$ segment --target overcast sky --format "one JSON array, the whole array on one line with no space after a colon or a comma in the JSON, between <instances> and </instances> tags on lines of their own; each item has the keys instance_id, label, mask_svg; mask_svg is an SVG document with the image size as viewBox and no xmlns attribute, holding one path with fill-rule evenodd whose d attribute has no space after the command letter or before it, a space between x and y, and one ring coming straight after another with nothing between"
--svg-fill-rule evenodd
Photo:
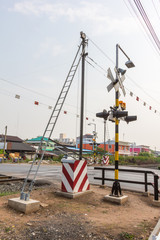
<instances>
[{"instance_id":1,"label":"overcast sky","mask_svg":"<svg viewBox=\"0 0 160 240\"><path fill-rule=\"evenodd\" d=\"M84 133L92 133L94 126L88 126L88 123L96 123L96 129L98 133L98 142L103 141L103 121L95 118L96 113L100 112L104 109L108 110L115 104L115 94L114 90L108 93L106 88L110 82L106 77L106 71L110 67L114 75L117 42L132 60L136 67L132 69L127 70L124 85L126 89L126 94L125 98L121 92L120 100L126 101L127 109L130 115L137 115L137 121L129 124L121 121L119 129L120 133L120 140L124 141L135 142L138 144L148 145L153 149L160 150L160 88L159 69L160 55L158 49L155 49L144 29L138 20L127 0L100 0L96 1L60 0L28 0L24 1L12 0L0 0L0 27L1 31L0 44L0 81L1 85L0 90L1 111L0 118L0 133L4 133L5 126L8 126L8 135L16 135L24 139L42 135L52 111L48 106L54 106L65 80L79 45L80 41L80 31L84 31L89 39L87 48L88 56L93 59L95 68L86 63L85 82L85 106ZM58 137L60 133L65 133L68 138L76 138L79 134L79 120L76 116L79 112L81 71L81 65L73 82L57 124L53 133L53 138ZM160 1L142 1L142 3L155 30L158 37L160 37ZM114 129L114 123L108 122L107 138L114 139ZM124 57L123 53L119 52L119 67L126 68L124 64L127 59ZM15 94L20 95L20 99L15 98ZM33 103L36 101L40 102L38 106ZM133 92L132 98L129 92ZM140 100L136 101L137 95ZM151 111L148 106L152 107ZM67 114L63 113L67 110Z\"/></svg>"}]
</instances>

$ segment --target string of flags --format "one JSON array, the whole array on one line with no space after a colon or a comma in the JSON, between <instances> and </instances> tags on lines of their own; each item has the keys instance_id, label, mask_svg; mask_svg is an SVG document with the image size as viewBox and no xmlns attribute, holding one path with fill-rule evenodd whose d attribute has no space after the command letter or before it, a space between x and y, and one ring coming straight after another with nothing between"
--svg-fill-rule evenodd
<instances>
[{"instance_id":1,"label":"string of flags","mask_svg":"<svg viewBox=\"0 0 160 240\"><path fill-rule=\"evenodd\" d=\"M34 101L34 105L37 105L38 107L39 104L48 106L48 109L52 109L53 107L49 105L49 107L47 104L41 103L38 101ZM16 99L20 99L22 97L20 95L16 94L15 97Z\"/></svg>"},{"instance_id":2,"label":"string of flags","mask_svg":"<svg viewBox=\"0 0 160 240\"><path fill-rule=\"evenodd\" d=\"M129 90L125 88L127 90L128 90L131 97L135 96L136 97L136 101L140 101L143 102L143 106L148 106L149 108L149 110L153 110L154 112L155 113L160 115L160 112L155 109L151 108L153 107L151 106L144 101L142 100L132 92ZM99 71L95 66L95 65L101 69L103 70L104 73L105 71L105 75L101 72L106 78L106 70L100 66L97 62L95 62L92 58L88 57L88 59L92 61L92 63L96 64L94 65L89 62L88 61L86 62L90 64L88 65L90 65L94 68Z\"/></svg>"},{"instance_id":3,"label":"string of flags","mask_svg":"<svg viewBox=\"0 0 160 240\"><path fill-rule=\"evenodd\" d=\"M132 97L135 97L136 101L140 102L140 100L143 104L143 106L148 106L149 111L150 110L153 110L155 112L153 113L158 113L160 116L160 112L155 109L144 101L137 96L132 92L127 89L129 91L129 95Z\"/></svg>"},{"instance_id":4,"label":"string of flags","mask_svg":"<svg viewBox=\"0 0 160 240\"><path fill-rule=\"evenodd\" d=\"M81 116L79 114L75 114L65 110L62 112L65 114L71 114L76 116L76 118L79 118ZM93 122L96 120L88 117L85 117L85 120L89 120Z\"/></svg>"},{"instance_id":5,"label":"string of flags","mask_svg":"<svg viewBox=\"0 0 160 240\"><path fill-rule=\"evenodd\" d=\"M139 102L142 102L143 106L148 106L148 109L151 110L156 114L160 115L160 112L155 109L150 105L144 101L138 96L131 91L126 88L126 90L130 93L128 94L132 97L135 97L135 100ZM42 103L38 101L34 101L34 105L38 106L40 105L44 105L48 107L48 109L52 110L54 108L50 105L49 105ZM17 99L21 99L21 96L19 94L15 94L15 98ZM86 120L91 120L89 117L86 117ZM67 114L67 111L66 110L62 113ZM79 116L80 115L76 114L76 117L79 118ZM95 120L93 119L92 119L93 122Z\"/></svg>"},{"instance_id":6,"label":"string of flags","mask_svg":"<svg viewBox=\"0 0 160 240\"><path fill-rule=\"evenodd\" d=\"M81 116L78 114L72 113L68 111L64 110L63 113L64 114L69 114L67 113L74 115L76 115L76 118L79 118ZM34 101L34 105L36 105L37 106L43 104L41 105L45 105L48 106L45 104L41 103L38 101ZM21 98L20 95L16 94L15 97L16 99L20 99ZM88 117L84 118L87 120L91 119L89 120L94 122L95 120ZM48 108L49 109L53 109L53 107L49 105Z\"/></svg>"}]
</instances>

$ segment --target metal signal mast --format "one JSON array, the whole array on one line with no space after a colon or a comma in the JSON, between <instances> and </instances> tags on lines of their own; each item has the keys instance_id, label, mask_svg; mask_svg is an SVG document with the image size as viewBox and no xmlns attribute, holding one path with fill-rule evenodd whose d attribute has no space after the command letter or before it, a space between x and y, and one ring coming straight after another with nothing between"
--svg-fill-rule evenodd
<instances>
[{"instance_id":1,"label":"metal signal mast","mask_svg":"<svg viewBox=\"0 0 160 240\"><path fill-rule=\"evenodd\" d=\"M82 81L81 102L81 131L80 129L81 135L81 140L80 147L81 145L80 154L80 159L82 159L82 151L83 123L83 108L84 102L83 104L84 94L84 63L86 54L85 53L85 49L87 41L86 40L86 36L82 31L80 34L82 40L78 48L78 50L76 54L70 69L63 86L57 101L49 119L49 120L42 137L36 154L34 158L25 180L21 191L20 198L22 200L28 201L30 197L30 194L34 185L37 174L42 161L48 144L51 139L51 137L57 121L62 108L68 93L77 70L77 69L82 58ZM35 165L38 154L41 150L42 152L41 158L39 161L37 165ZM82 47L82 52L80 55L80 50ZM45 146L42 145L45 140ZM29 187L27 187L28 182L29 183Z\"/></svg>"}]
</instances>

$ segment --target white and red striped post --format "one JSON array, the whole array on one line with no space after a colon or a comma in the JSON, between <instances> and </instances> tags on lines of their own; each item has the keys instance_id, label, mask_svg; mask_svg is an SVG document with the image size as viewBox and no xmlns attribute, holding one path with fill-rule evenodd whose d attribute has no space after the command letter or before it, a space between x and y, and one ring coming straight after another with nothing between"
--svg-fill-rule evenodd
<instances>
[{"instance_id":1,"label":"white and red striped post","mask_svg":"<svg viewBox=\"0 0 160 240\"><path fill-rule=\"evenodd\" d=\"M90 189L90 186L87 173L87 162L84 160L75 160L71 158L65 159L63 157L62 162L62 180L61 191L65 193L75 194L78 193L83 193Z\"/></svg>"},{"instance_id":2,"label":"white and red striped post","mask_svg":"<svg viewBox=\"0 0 160 240\"><path fill-rule=\"evenodd\" d=\"M103 155L102 159L101 162L102 160L102 165L109 165L109 156L105 155Z\"/></svg>"}]
</instances>

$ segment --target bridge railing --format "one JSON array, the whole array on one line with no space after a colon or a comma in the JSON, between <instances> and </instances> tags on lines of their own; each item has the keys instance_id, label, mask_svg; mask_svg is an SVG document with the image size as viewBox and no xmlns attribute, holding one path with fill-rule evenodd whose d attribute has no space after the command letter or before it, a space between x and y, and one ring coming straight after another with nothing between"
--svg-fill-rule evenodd
<instances>
[{"instance_id":1,"label":"bridge railing","mask_svg":"<svg viewBox=\"0 0 160 240\"><path fill-rule=\"evenodd\" d=\"M119 169L120 172L125 172L140 173L144 174L144 181L136 181L121 179L118 180L119 182L135 184L139 184L144 185L144 191L147 192L148 192L148 185L153 186L154 190L154 200L158 201L159 199L159 197L158 192L159 194L158 186L158 182L159 176L155 173L152 171L141 170L129 169ZM103 186L105 183L105 181L115 181L115 179L105 177L105 172L109 171L113 171L115 170L114 168L100 167L94 167L95 170L99 170L102 171L102 177L94 177L95 180L101 180ZM154 183L148 181L148 175L151 174L152 174L154 179Z\"/></svg>"}]
</instances>

